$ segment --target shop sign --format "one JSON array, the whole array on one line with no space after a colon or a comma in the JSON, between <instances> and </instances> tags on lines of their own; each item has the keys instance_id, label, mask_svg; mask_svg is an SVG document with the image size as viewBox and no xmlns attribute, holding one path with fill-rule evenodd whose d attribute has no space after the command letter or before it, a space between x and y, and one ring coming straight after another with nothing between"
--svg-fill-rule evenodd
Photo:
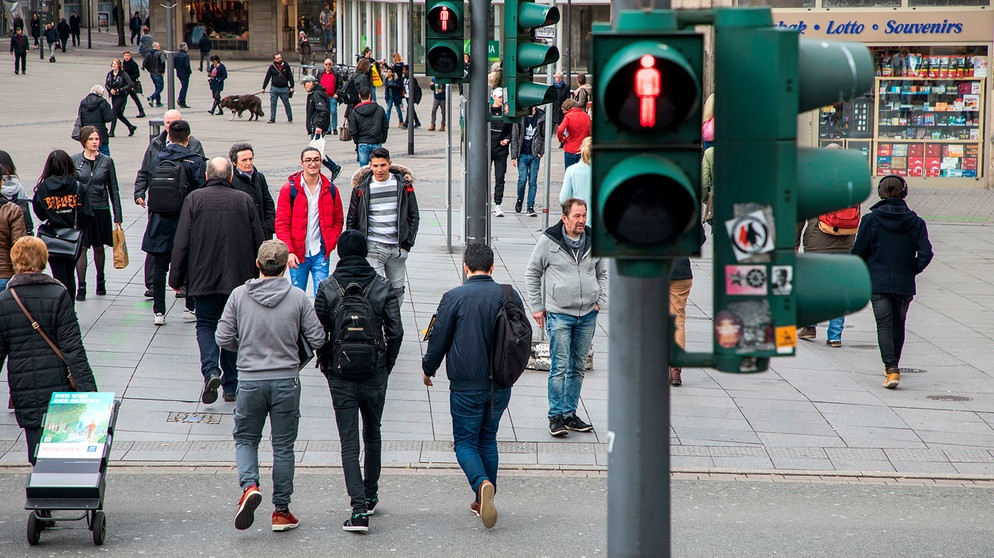
<instances>
[{"instance_id":1,"label":"shop sign","mask_svg":"<svg viewBox=\"0 0 994 558\"><path fill-rule=\"evenodd\" d=\"M791 12L778 10L774 12L774 25L781 28L796 29L802 36L814 38L829 38L843 40L898 42L957 42L970 41L989 42L994 28L994 13L987 11L921 11L911 12L879 11L865 11Z\"/></svg>"}]
</instances>

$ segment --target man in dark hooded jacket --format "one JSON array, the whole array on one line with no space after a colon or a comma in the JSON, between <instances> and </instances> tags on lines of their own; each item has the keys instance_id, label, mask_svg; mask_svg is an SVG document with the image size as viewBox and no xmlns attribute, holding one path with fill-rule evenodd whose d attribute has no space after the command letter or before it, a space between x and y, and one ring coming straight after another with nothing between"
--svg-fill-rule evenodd
<instances>
[{"instance_id":1,"label":"man in dark hooded jacket","mask_svg":"<svg viewBox=\"0 0 994 558\"><path fill-rule=\"evenodd\" d=\"M107 123L114 121L114 117L112 107L102 94L106 92L103 86L97 85L92 88L90 93L81 101L78 110L81 126L94 126L100 135L100 152L110 157Z\"/></svg>"},{"instance_id":2,"label":"man in dark hooded jacket","mask_svg":"<svg viewBox=\"0 0 994 558\"><path fill-rule=\"evenodd\" d=\"M324 86L320 84L314 76L305 76L302 82L308 94L306 102L306 125L307 133L312 136L312 139L319 139L327 132L330 124L330 113L329 98Z\"/></svg>"},{"instance_id":3,"label":"man in dark hooded jacket","mask_svg":"<svg viewBox=\"0 0 994 558\"><path fill-rule=\"evenodd\" d=\"M364 87L359 90L360 102L354 107L348 119L349 130L356 145L357 157L360 166L365 166L369 164L372 151L382 146L386 141L389 127L387 117L384 108L371 100L371 91Z\"/></svg>"},{"instance_id":4,"label":"man in dark hooded jacket","mask_svg":"<svg viewBox=\"0 0 994 558\"><path fill-rule=\"evenodd\" d=\"M905 338L905 325L908 309L916 291L915 277L928 266L933 256L925 221L909 208L905 200L909 187L903 176L889 175L880 180L877 191L882 200L873 206L870 213L862 217L851 252L864 260L870 273L872 290L871 302L877 326L878 346L885 369L886 379L882 387L892 389L897 387L900 379L899 364Z\"/></svg>"}]
</instances>

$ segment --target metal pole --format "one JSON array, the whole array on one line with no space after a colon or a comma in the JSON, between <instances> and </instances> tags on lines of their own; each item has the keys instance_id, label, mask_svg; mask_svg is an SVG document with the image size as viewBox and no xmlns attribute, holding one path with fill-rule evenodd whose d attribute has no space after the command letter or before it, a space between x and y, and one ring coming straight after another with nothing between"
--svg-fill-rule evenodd
<instances>
[{"instance_id":1,"label":"metal pole","mask_svg":"<svg viewBox=\"0 0 994 558\"><path fill-rule=\"evenodd\" d=\"M454 122L459 121L453 118L451 107L451 97L452 89L451 85L446 85L446 100L445 113L450 125L446 129L446 227L447 249L448 253L452 253L452 199L453 195L452 188L453 175L452 170L452 130Z\"/></svg>"},{"instance_id":2,"label":"metal pole","mask_svg":"<svg viewBox=\"0 0 994 558\"><path fill-rule=\"evenodd\" d=\"M566 87L572 87L572 71L573 65L571 44L572 42L572 0L567 0L566 25L566 39L564 51L565 65L564 69L565 73L565 78Z\"/></svg>"},{"instance_id":3,"label":"metal pole","mask_svg":"<svg viewBox=\"0 0 994 558\"><path fill-rule=\"evenodd\" d=\"M174 21L174 10L176 3L161 6L166 9L166 31L167 39L166 56L167 102L167 109L175 109L175 74L173 69L175 52Z\"/></svg>"},{"instance_id":4,"label":"metal pole","mask_svg":"<svg viewBox=\"0 0 994 558\"><path fill-rule=\"evenodd\" d=\"M87 0L87 40L88 44L87 48L92 50L92 9L91 0Z\"/></svg>"},{"instance_id":5,"label":"metal pole","mask_svg":"<svg viewBox=\"0 0 994 558\"><path fill-rule=\"evenodd\" d=\"M414 45L415 41L414 14L414 0L409 0L408 5L409 9L408 26L408 65L409 69L408 96L408 114L406 114L408 138L408 155L414 155L414 138L415 120L411 115L416 113L413 93L413 80L416 80L413 66L414 62Z\"/></svg>"},{"instance_id":6,"label":"metal pole","mask_svg":"<svg viewBox=\"0 0 994 558\"><path fill-rule=\"evenodd\" d=\"M543 175L545 187L544 196L545 207L543 211L543 231L548 229L550 225L550 201L551 179L551 163L552 119L551 119L553 104L550 103L546 110L546 122L544 142L546 156L544 162L544 171ZM553 82L553 64L547 65L547 84L551 86ZM541 296L544 308L546 298L546 286L544 281L541 288ZM546 342L546 332L545 328L539 328L540 332L539 342ZM556 2L553 0L550 5L555 6ZM555 38L552 43L555 44Z\"/></svg>"},{"instance_id":7,"label":"metal pole","mask_svg":"<svg viewBox=\"0 0 994 558\"><path fill-rule=\"evenodd\" d=\"M670 329L669 318L669 261L661 277L639 278L619 275L616 262L612 262L610 291L612 296L610 318L608 392L608 555L614 557L653 555L668 558L670 554L670 407L668 375ZM612 5L612 24L617 25L620 11L639 9L640 0L616 0ZM670 0L659 0L656 9L670 9Z\"/></svg>"},{"instance_id":8,"label":"metal pole","mask_svg":"<svg viewBox=\"0 0 994 558\"><path fill-rule=\"evenodd\" d=\"M467 139L467 185L465 194L466 220L466 244L475 243L491 244L487 229L488 223L488 168L489 164L488 141L489 136L486 104L488 96L487 71L489 8L490 3L486 0L470 0L471 24L470 47L471 69L469 80L469 90L466 111Z\"/></svg>"}]
</instances>

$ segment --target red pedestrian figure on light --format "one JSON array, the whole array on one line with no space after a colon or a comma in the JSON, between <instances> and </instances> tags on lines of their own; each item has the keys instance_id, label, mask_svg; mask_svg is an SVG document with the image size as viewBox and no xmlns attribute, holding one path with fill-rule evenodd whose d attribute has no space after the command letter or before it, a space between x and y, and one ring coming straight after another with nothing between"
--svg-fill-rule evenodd
<instances>
[{"instance_id":1,"label":"red pedestrian figure on light","mask_svg":"<svg viewBox=\"0 0 994 558\"><path fill-rule=\"evenodd\" d=\"M644 55L640 60L641 69L635 73L635 91L640 100L640 124L644 127L651 127L655 125L656 117L656 100L661 90L661 78L659 70L654 68L655 58L651 55Z\"/></svg>"}]
</instances>

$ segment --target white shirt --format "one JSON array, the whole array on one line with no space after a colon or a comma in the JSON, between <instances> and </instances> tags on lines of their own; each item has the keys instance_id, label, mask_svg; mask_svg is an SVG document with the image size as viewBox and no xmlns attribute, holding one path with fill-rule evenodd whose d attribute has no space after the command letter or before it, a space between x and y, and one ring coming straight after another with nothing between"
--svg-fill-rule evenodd
<instances>
[{"instance_id":1,"label":"white shirt","mask_svg":"<svg viewBox=\"0 0 994 558\"><path fill-rule=\"evenodd\" d=\"M321 180L318 176L318 186L312 194L310 188L306 183L302 184L302 188L306 196L308 205L307 228L307 232L305 248L307 257L313 256L321 253L322 239L319 216L319 200L321 193Z\"/></svg>"}]
</instances>

